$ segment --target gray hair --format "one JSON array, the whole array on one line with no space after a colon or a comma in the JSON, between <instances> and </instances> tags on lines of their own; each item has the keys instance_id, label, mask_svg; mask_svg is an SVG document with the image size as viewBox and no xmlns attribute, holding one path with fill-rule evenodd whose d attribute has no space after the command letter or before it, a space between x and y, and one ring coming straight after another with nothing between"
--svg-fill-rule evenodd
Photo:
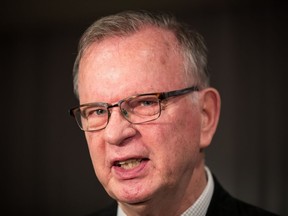
<instances>
[{"instance_id":1,"label":"gray hair","mask_svg":"<svg viewBox=\"0 0 288 216\"><path fill-rule=\"evenodd\" d=\"M78 54L75 61L73 71L73 77L74 91L76 96L79 97L78 92L78 77L80 61L86 49L95 42L100 42L106 38L116 36L127 36L139 31L145 27L150 26L158 27L159 28L170 31L174 34L180 47L180 51L184 58L185 71L187 75L194 78L199 87L205 87L209 86L209 76L207 68L207 49L204 40L200 34L190 29L188 25L179 22L173 15L166 13L154 13L146 11L125 11L117 14L108 16L101 18L95 22L85 31L80 40L78 50Z\"/></svg>"}]
</instances>

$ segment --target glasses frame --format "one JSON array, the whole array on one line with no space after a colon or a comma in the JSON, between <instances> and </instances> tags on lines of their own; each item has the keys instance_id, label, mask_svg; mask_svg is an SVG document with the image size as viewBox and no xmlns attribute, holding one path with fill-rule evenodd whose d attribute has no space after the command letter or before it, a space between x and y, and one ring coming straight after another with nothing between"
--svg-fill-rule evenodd
<instances>
[{"instance_id":1,"label":"glasses frame","mask_svg":"<svg viewBox=\"0 0 288 216\"><path fill-rule=\"evenodd\" d=\"M101 102L95 102L82 104L78 106L72 108L68 110L69 114L76 120L77 124L82 131L90 132L97 131L104 129L105 129L109 122L110 117L111 113L110 109L114 107L119 107L122 115L126 120L132 124L142 124L148 122L153 121L159 118L161 114L162 106L161 108L162 101L166 100L170 98L179 96L194 92L194 91L198 91L200 90L198 86L193 86L186 88L172 91L156 93L149 93L139 94L125 98L113 104L109 103ZM153 119L137 123L134 123L125 117L125 113L121 110L121 104L124 102L133 98L136 98L140 96L150 96L148 95L153 95L157 97L159 101L159 113L157 117L156 115ZM81 123L79 123L75 113L81 109L83 107L89 107L94 106L96 105L100 105L106 108L108 112L108 116L106 124L102 127L98 129L90 130L85 130L81 127ZM82 115L81 111L80 114Z\"/></svg>"}]
</instances>

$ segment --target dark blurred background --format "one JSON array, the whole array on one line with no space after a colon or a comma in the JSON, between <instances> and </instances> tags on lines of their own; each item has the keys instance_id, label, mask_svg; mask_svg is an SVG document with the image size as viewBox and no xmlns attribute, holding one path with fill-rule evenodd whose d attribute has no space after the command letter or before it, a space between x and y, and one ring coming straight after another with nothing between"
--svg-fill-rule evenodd
<instances>
[{"instance_id":1,"label":"dark blurred background","mask_svg":"<svg viewBox=\"0 0 288 216\"><path fill-rule=\"evenodd\" d=\"M97 0L52 0L48 1L26 0L18 0L10 1L2 0L0 8L1 66L1 113L3 121L1 133L2 187L2 209L7 211L6 215L31 215L56 216L65 215L78 216L87 214L111 202L98 182L94 174L85 139L73 119L69 117L67 110L78 103L73 94L72 79L71 73L79 39L84 30L98 17L127 9L139 9L168 10L195 27L206 39L209 50L209 67L212 74L212 85L218 89L222 96L222 107L221 118L218 130L211 146L207 151L207 163L213 172L231 194L253 204L282 215L288 215L288 197L287 128L286 124L287 78L287 9L284 5L285 1L263 1L181 0L174 1L154 0L137 1Z\"/></svg>"}]
</instances>

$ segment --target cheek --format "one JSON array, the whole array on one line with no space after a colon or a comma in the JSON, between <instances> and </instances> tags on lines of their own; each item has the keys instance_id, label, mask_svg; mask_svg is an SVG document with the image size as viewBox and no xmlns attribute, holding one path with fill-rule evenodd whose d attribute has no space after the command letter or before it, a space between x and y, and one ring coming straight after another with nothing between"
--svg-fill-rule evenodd
<instances>
[{"instance_id":1,"label":"cheek","mask_svg":"<svg viewBox=\"0 0 288 216\"><path fill-rule=\"evenodd\" d=\"M172 119L161 125L161 124L154 128L150 128L151 132L149 137L148 135L145 140L150 139L149 144L152 148L153 158L156 158L157 164L163 170L171 172L175 172L175 169L184 169L188 166L193 166L198 157L200 150L200 128L199 119L196 115L189 118L185 117L180 119Z\"/></svg>"},{"instance_id":2,"label":"cheek","mask_svg":"<svg viewBox=\"0 0 288 216\"><path fill-rule=\"evenodd\" d=\"M179 112L184 113L186 114L184 115L173 115L178 117L175 118L171 117L169 123L171 125L164 129L163 133L166 133L165 136L169 136L171 140L171 145L175 145L177 147L181 149L189 149L195 147L197 147L200 143L201 121L200 115L198 111L192 109L188 110L184 108L184 109Z\"/></svg>"}]
</instances>

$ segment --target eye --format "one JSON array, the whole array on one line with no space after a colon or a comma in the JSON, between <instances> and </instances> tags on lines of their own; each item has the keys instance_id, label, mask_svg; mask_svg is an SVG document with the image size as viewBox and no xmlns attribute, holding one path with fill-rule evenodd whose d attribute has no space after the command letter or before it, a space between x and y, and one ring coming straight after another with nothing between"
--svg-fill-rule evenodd
<instances>
[{"instance_id":1,"label":"eye","mask_svg":"<svg viewBox=\"0 0 288 216\"><path fill-rule=\"evenodd\" d=\"M153 95L150 95L146 96L139 96L135 98L132 99L125 104L127 106L123 108L131 113L144 115L148 115L147 112L152 113L157 112L157 111L159 108L159 99Z\"/></svg>"},{"instance_id":2,"label":"eye","mask_svg":"<svg viewBox=\"0 0 288 216\"><path fill-rule=\"evenodd\" d=\"M108 112L107 111L106 109L96 109L96 111L95 109L93 113L98 116L104 115Z\"/></svg>"},{"instance_id":3,"label":"eye","mask_svg":"<svg viewBox=\"0 0 288 216\"><path fill-rule=\"evenodd\" d=\"M139 101L139 105L144 106L152 106L158 103L159 102L155 101L155 99L151 100L145 100Z\"/></svg>"},{"instance_id":4,"label":"eye","mask_svg":"<svg viewBox=\"0 0 288 216\"><path fill-rule=\"evenodd\" d=\"M128 103L131 108L149 107L150 107L154 106L158 104L158 98L157 98L153 96L139 96L141 97L133 98L133 100L130 100L129 103Z\"/></svg>"},{"instance_id":5,"label":"eye","mask_svg":"<svg viewBox=\"0 0 288 216\"><path fill-rule=\"evenodd\" d=\"M85 110L84 115L88 118L98 117L105 116L107 113L107 109L102 107L96 107L92 108L89 108Z\"/></svg>"}]
</instances>

